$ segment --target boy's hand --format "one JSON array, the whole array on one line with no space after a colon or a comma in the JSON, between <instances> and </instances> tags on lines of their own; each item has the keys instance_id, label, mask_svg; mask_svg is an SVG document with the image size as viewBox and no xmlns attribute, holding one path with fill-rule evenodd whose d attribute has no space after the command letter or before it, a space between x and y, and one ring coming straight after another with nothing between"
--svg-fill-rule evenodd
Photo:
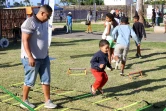
<instances>
[{"instance_id":1,"label":"boy's hand","mask_svg":"<svg viewBox=\"0 0 166 111\"><path fill-rule=\"evenodd\" d=\"M140 44L137 45L140 46Z\"/></svg>"},{"instance_id":2,"label":"boy's hand","mask_svg":"<svg viewBox=\"0 0 166 111\"><path fill-rule=\"evenodd\" d=\"M101 70L104 66L104 64L100 64L99 68L100 66Z\"/></svg>"}]
</instances>

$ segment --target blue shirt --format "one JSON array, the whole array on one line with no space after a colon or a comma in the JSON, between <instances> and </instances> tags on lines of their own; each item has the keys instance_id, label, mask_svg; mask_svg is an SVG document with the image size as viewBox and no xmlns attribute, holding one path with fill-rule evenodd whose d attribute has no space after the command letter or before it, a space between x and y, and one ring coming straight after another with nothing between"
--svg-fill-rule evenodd
<instances>
[{"instance_id":1,"label":"blue shirt","mask_svg":"<svg viewBox=\"0 0 166 111\"><path fill-rule=\"evenodd\" d=\"M123 45L129 47L130 43L130 38L132 35L132 38L137 42L135 43L140 44L140 42L137 37L137 36L133 30L129 25L120 25L116 27L115 27L112 33L112 34L114 37L115 40L115 36L118 31L118 36L116 41L117 43L118 44Z\"/></svg>"},{"instance_id":2,"label":"blue shirt","mask_svg":"<svg viewBox=\"0 0 166 111\"><path fill-rule=\"evenodd\" d=\"M67 24L71 24L72 22L72 16L69 16L68 14L67 19Z\"/></svg>"},{"instance_id":3,"label":"blue shirt","mask_svg":"<svg viewBox=\"0 0 166 111\"><path fill-rule=\"evenodd\" d=\"M90 62L91 64L91 68L94 69L98 70L99 71L104 71L104 70L106 66L110 68L111 68L111 66L108 60L108 54L106 53L107 54L103 53L101 50L96 53L94 55ZM104 64L104 67L102 68L100 68L100 64Z\"/></svg>"}]
</instances>

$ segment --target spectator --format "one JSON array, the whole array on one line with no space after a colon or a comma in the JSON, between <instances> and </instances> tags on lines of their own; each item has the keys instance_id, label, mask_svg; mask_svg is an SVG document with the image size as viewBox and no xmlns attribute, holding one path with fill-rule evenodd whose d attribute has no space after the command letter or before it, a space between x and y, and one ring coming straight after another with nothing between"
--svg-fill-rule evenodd
<instances>
[{"instance_id":1,"label":"spectator","mask_svg":"<svg viewBox=\"0 0 166 111\"><path fill-rule=\"evenodd\" d=\"M156 16L155 9L152 9L152 25L154 28Z\"/></svg>"},{"instance_id":2,"label":"spectator","mask_svg":"<svg viewBox=\"0 0 166 111\"><path fill-rule=\"evenodd\" d=\"M89 33L93 33L92 30L91 26L92 16L92 11L89 11L87 15L87 20L89 23L87 29L87 31L85 32Z\"/></svg>"}]
</instances>

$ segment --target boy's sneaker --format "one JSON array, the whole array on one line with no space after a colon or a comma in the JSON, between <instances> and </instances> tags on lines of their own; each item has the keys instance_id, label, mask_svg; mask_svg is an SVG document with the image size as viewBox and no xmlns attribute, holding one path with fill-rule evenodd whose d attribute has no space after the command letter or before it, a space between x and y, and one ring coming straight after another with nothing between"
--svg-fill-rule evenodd
<instances>
[{"instance_id":1,"label":"boy's sneaker","mask_svg":"<svg viewBox=\"0 0 166 111\"><path fill-rule=\"evenodd\" d=\"M34 108L36 107L32 104L28 102L30 101L26 100L23 102L32 108ZM28 108L22 104L20 104L20 107L24 108Z\"/></svg>"},{"instance_id":2,"label":"boy's sneaker","mask_svg":"<svg viewBox=\"0 0 166 111\"><path fill-rule=\"evenodd\" d=\"M45 106L43 107L51 109L57 108L57 105L51 102L53 101L49 100L46 102L45 101Z\"/></svg>"},{"instance_id":3,"label":"boy's sneaker","mask_svg":"<svg viewBox=\"0 0 166 111\"><path fill-rule=\"evenodd\" d=\"M117 62L116 60L115 69L116 70L118 70L119 66L119 61L120 63L119 59Z\"/></svg>"},{"instance_id":4,"label":"boy's sneaker","mask_svg":"<svg viewBox=\"0 0 166 111\"><path fill-rule=\"evenodd\" d=\"M124 76L124 73L122 72L119 74L122 76Z\"/></svg>"},{"instance_id":5,"label":"boy's sneaker","mask_svg":"<svg viewBox=\"0 0 166 111\"><path fill-rule=\"evenodd\" d=\"M110 62L115 63L116 61L114 59Z\"/></svg>"},{"instance_id":6,"label":"boy's sneaker","mask_svg":"<svg viewBox=\"0 0 166 111\"><path fill-rule=\"evenodd\" d=\"M112 70L108 67L105 69L110 70Z\"/></svg>"},{"instance_id":7,"label":"boy's sneaker","mask_svg":"<svg viewBox=\"0 0 166 111\"><path fill-rule=\"evenodd\" d=\"M139 58L139 56L136 52L135 57Z\"/></svg>"}]
</instances>

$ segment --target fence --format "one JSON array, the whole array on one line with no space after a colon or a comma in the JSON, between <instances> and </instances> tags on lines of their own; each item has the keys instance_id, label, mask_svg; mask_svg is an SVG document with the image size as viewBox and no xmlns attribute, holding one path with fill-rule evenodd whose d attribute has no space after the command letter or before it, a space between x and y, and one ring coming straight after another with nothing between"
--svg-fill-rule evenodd
<instances>
[{"instance_id":1,"label":"fence","mask_svg":"<svg viewBox=\"0 0 166 111\"><path fill-rule=\"evenodd\" d=\"M26 10L24 9L0 9L0 37L11 38L13 37L13 32L14 24L16 23L19 28L24 21L25 21L26 17Z\"/></svg>"}]
</instances>

